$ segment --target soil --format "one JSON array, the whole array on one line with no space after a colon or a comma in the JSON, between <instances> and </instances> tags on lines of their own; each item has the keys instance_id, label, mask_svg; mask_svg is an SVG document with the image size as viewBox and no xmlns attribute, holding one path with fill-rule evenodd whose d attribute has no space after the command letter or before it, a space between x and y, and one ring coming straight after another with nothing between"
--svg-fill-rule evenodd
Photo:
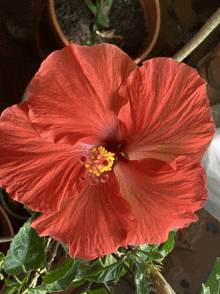
<instances>
[{"instance_id":1,"label":"soil","mask_svg":"<svg viewBox=\"0 0 220 294\"><path fill-rule=\"evenodd\" d=\"M107 28L99 25L98 30L100 35L96 35L96 44L104 43L108 43L116 45L128 54L131 58L135 59L143 41L147 35L147 28L145 23L144 12L141 5L138 0L114 0L109 15L109 27ZM72 41L79 45L88 45L91 39L93 25L95 21L95 17L84 0L54 0L56 16L57 16L58 22L64 34L68 41Z\"/></svg>"}]
</instances>

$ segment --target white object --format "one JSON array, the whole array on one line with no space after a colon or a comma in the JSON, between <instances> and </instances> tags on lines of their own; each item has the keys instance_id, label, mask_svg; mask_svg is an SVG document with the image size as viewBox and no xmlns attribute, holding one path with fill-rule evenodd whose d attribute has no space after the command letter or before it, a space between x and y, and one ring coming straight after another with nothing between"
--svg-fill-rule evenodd
<instances>
[{"instance_id":1,"label":"white object","mask_svg":"<svg viewBox=\"0 0 220 294\"><path fill-rule=\"evenodd\" d=\"M207 176L207 180L208 198L204 206L205 209L214 217L220 222L220 103L215 105L211 106L211 110L216 127L216 133L212 141L203 158L202 163L206 170Z\"/></svg>"}]
</instances>

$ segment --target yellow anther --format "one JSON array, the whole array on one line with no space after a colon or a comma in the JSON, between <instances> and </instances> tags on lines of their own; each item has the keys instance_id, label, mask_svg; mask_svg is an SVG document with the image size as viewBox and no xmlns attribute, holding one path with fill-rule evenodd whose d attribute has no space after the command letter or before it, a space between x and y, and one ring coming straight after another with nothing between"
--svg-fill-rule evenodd
<instances>
[{"instance_id":1,"label":"yellow anther","mask_svg":"<svg viewBox=\"0 0 220 294\"><path fill-rule=\"evenodd\" d=\"M89 154L86 155L88 156L81 156L80 161L81 164L84 164L85 168L89 169L80 177L80 181L84 181L89 178L90 180L90 184L95 185L100 181L104 183L108 180L109 176L108 174L101 175L101 173L103 173L111 170L114 163L115 158L115 154L111 152L108 152L104 147L100 146L98 148L94 147L93 148L89 150ZM100 179L95 177L99 177L100 175Z\"/></svg>"},{"instance_id":2,"label":"yellow anther","mask_svg":"<svg viewBox=\"0 0 220 294\"><path fill-rule=\"evenodd\" d=\"M90 149L89 154L87 157L87 162L85 165L86 168L89 168L89 173L95 174L96 176L100 176L100 174L105 172L111 170L112 167L115 159L115 154L111 152L108 152L104 147L100 146L98 148L92 147L94 148Z\"/></svg>"}]
</instances>

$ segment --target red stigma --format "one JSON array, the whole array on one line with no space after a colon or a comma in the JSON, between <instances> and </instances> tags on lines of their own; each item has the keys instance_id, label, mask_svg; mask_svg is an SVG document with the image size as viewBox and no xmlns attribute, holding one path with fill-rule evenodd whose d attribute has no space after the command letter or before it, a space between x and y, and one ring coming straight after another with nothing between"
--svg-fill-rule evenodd
<instances>
[{"instance_id":1,"label":"red stigma","mask_svg":"<svg viewBox=\"0 0 220 294\"><path fill-rule=\"evenodd\" d=\"M96 179L93 179L91 182L92 185L96 185L100 182Z\"/></svg>"},{"instance_id":2,"label":"red stigma","mask_svg":"<svg viewBox=\"0 0 220 294\"><path fill-rule=\"evenodd\" d=\"M105 160L102 162L104 166L108 166L109 162L106 160Z\"/></svg>"},{"instance_id":3,"label":"red stigma","mask_svg":"<svg viewBox=\"0 0 220 294\"><path fill-rule=\"evenodd\" d=\"M82 164L86 163L87 161L87 157L85 156L81 156L80 161Z\"/></svg>"},{"instance_id":4,"label":"red stigma","mask_svg":"<svg viewBox=\"0 0 220 294\"><path fill-rule=\"evenodd\" d=\"M109 175L105 174L107 175L104 175L101 179L102 184L103 183L107 182L108 178L109 180Z\"/></svg>"}]
</instances>

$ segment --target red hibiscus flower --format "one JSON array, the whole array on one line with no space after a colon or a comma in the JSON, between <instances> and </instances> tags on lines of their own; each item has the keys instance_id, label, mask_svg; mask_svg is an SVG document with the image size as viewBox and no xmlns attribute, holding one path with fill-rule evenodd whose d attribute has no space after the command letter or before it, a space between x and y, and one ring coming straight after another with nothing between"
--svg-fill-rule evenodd
<instances>
[{"instance_id":1,"label":"red hibiscus flower","mask_svg":"<svg viewBox=\"0 0 220 294\"><path fill-rule=\"evenodd\" d=\"M214 125L206 92L205 81L199 77L195 69L168 58L156 58L146 61L139 69L129 56L113 45L103 44L92 47L83 47L71 44L60 51L53 52L42 64L32 81L28 93L29 101L8 108L2 114L0 124L1 139L0 152L0 183L15 200L25 204L35 211L41 211L42 215L30 223L40 236L49 235L54 238L68 244L70 256L89 260L114 252L120 246L125 247L129 244L160 243L165 241L170 230L185 227L199 218L193 213L202 207L207 199L206 176L201 160L214 135Z\"/></svg>"}]
</instances>

